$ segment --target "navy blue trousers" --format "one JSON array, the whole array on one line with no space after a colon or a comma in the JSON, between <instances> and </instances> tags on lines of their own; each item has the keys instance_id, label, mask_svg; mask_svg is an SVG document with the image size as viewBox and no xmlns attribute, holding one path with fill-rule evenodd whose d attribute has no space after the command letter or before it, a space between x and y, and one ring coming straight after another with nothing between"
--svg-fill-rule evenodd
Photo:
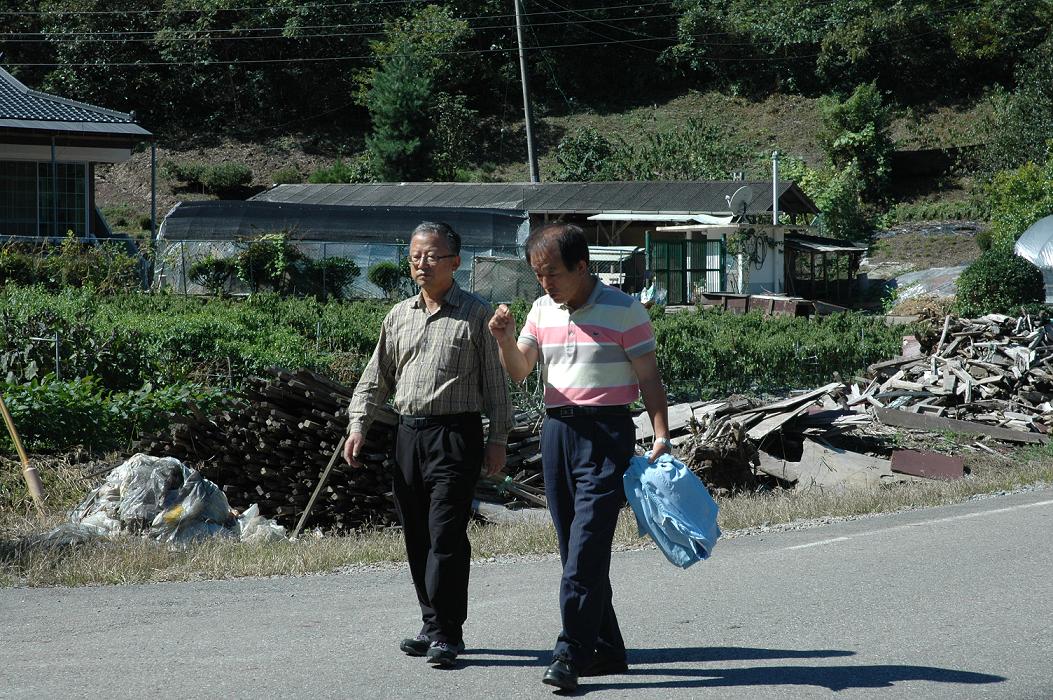
<instances>
[{"instance_id":1,"label":"navy blue trousers","mask_svg":"<svg viewBox=\"0 0 1053 700\"><path fill-rule=\"evenodd\" d=\"M402 523L409 567L422 615L422 632L434 640L456 644L462 642L462 628L467 616L471 549L466 530L471 514L471 505L483 458L483 435L480 417L452 424L429 425L417 428L399 424L395 448L397 466L393 480L393 493L397 515Z\"/></svg>"},{"instance_id":2,"label":"navy blue trousers","mask_svg":"<svg viewBox=\"0 0 1053 700\"><path fill-rule=\"evenodd\" d=\"M630 416L546 417L542 433L541 450L547 500L558 539L563 569L560 590L562 629L555 646L554 657L568 660L580 670L595 656L625 661L625 646L612 603L612 590L609 575L612 543L619 513L625 502L622 478L634 453L635 427Z\"/></svg>"}]
</instances>

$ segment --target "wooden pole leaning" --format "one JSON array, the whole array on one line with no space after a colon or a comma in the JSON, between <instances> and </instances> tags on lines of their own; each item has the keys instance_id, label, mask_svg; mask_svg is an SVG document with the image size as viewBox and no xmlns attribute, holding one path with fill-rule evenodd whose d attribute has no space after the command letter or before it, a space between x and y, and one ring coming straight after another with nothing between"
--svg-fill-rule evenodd
<instances>
[{"instance_id":1,"label":"wooden pole leaning","mask_svg":"<svg viewBox=\"0 0 1053 700\"><path fill-rule=\"evenodd\" d=\"M36 469L30 463L14 424L13 420L1 395L0 397L0 408L6 427L18 454L23 468L23 476L37 509L38 513L43 514L44 510L43 504L44 498L43 487Z\"/></svg>"},{"instance_id":2,"label":"wooden pole leaning","mask_svg":"<svg viewBox=\"0 0 1053 700\"><path fill-rule=\"evenodd\" d=\"M289 539L296 539L313 508L318 497L324 487L333 468L338 458L341 456L347 437L345 434L339 441L325 469L320 476L319 481L306 506L294 530Z\"/></svg>"}]
</instances>

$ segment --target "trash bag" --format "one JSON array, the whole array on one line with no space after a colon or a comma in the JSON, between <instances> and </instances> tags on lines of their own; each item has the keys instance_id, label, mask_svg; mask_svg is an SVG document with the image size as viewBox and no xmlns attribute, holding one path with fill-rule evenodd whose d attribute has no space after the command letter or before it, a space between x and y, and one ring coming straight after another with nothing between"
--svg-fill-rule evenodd
<instances>
[{"instance_id":1,"label":"trash bag","mask_svg":"<svg viewBox=\"0 0 1053 700\"><path fill-rule=\"evenodd\" d=\"M273 520L260 516L258 506L254 504L246 509L238 519L236 528L239 534L239 539L243 542L265 542L286 539L286 531L284 527L278 524Z\"/></svg>"},{"instance_id":2,"label":"trash bag","mask_svg":"<svg viewBox=\"0 0 1053 700\"><path fill-rule=\"evenodd\" d=\"M272 520L261 516L255 503L240 517L231 509L223 491L215 484L174 458L137 454L109 472L103 484L91 492L69 515L69 522L43 535L42 541L55 544L73 544L100 539L112 539L121 534L141 534L165 543L183 543L216 536L252 541L268 541L285 538L285 529Z\"/></svg>"}]
</instances>

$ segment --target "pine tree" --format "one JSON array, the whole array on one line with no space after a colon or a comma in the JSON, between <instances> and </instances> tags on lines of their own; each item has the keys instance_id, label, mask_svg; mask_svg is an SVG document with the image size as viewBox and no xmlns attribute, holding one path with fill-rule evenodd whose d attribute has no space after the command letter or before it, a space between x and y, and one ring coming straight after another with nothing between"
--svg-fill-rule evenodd
<instances>
[{"instance_id":1,"label":"pine tree","mask_svg":"<svg viewBox=\"0 0 1053 700\"><path fill-rule=\"evenodd\" d=\"M430 156L432 149L431 125L429 103L433 88L428 71L422 70L415 52L407 48L390 56L376 72L369 95L369 108L373 126L372 134L367 140L367 147L375 159L379 176L386 181L419 181L428 178L431 169Z\"/></svg>"}]
</instances>

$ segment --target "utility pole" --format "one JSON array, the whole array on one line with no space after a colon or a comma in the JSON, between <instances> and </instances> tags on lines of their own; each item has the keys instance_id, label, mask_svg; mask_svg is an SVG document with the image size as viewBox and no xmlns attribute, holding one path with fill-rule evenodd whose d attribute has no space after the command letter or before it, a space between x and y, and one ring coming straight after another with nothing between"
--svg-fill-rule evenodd
<instances>
[{"instance_id":1,"label":"utility pole","mask_svg":"<svg viewBox=\"0 0 1053 700\"><path fill-rule=\"evenodd\" d=\"M522 15L523 13L521 0L513 0L515 8L519 60L524 104L525 128L527 141L528 163L530 174L530 182L535 183L540 182L537 160L534 146L532 117L529 96L528 73L524 50L523 41Z\"/></svg>"}]
</instances>

